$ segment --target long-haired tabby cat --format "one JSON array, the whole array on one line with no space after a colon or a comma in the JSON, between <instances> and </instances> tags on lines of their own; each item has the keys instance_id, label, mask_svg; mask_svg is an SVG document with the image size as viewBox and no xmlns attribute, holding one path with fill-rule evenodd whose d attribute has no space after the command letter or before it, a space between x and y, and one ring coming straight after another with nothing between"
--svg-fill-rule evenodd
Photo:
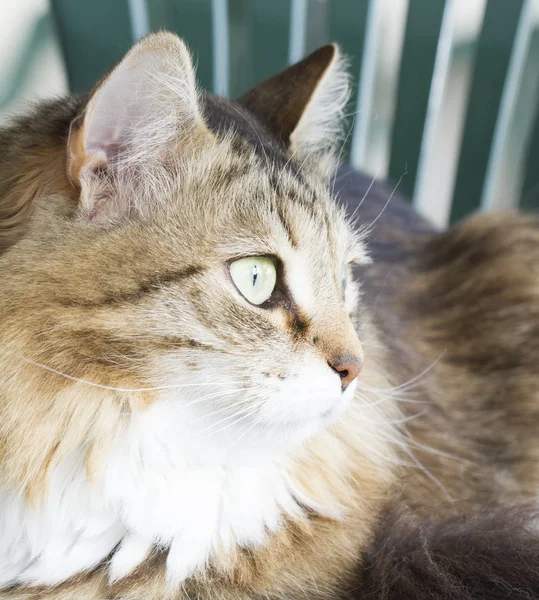
<instances>
[{"instance_id":1,"label":"long-haired tabby cat","mask_svg":"<svg viewBox=\"0 0 539 600\"><path fill-rule=\"evenodd\" d=\"M529 598L539 594L538 547L532 503L539 490L539 231L534 221L518 216L479 217L448 233L437 234L397 200L380 213L391 192L348 170L334 171L348 78L336 46L327 46L230 103L197 90L191 59L183 43L172 34L159 33L140 41L88 97L45 103L0 131L0 593L2 599L109 600L292 598ZM339 187L341 204L331 196Z\"/></svg>"}]
</instances>

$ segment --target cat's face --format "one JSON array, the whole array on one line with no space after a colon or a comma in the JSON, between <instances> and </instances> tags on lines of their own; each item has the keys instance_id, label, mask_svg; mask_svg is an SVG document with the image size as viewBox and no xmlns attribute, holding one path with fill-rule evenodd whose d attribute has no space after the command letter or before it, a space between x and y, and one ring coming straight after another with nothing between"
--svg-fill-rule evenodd
<instances>
[{"instance_id":1,"label":"cat's face","mask_svg":"<svg viewBox=\"0 0 539 600\"><path fill-rule=\"evenodd\" d=\"M222 149L208 153L208 163L201 158L173 195L174 214L155 221L155 238L169 249L151 269L157 272L173 272L181 255L186 274L177 281L164 282L148 301L152 315L147 335L161 334L173 342L151 357L153 369L151 380L161 385L180 386L159 393L178 408L177 418L182 418L182 404L191 403L189 412L198 416L192 427L206 430L208 436L222 427L228 440L239 435L288 439L308 434L335 418L347 405L355 391L355 374L338 371L350 361L350 370L363 360L361 347L350 318L356 303L356 290L350 276L351 263L364 259L364 249L322 185L305 180L288 167L274 168L263 158L250 156L252 148L235 149L226 140L217 143ZM219 182L224 173L235 174Z\"/></svg>"},{"instance_id":2,"label":"cat's face","mask_svg":"<svg viewBox=\"0 0 539 600\"><path fill-rule=\"evenodd\" d=\"M305 67L311 75L299 77L296 71L287 83L278 82L273 108L264 84L232 106L196 93L189 56L177 38L160 36L139 44L93 95L84 115L71 127L69 175L81 191L80 206L72 224L52 227L48 268L54 270L57 286L41 299L53 321L64 325L49 333L46 360L38 355L36 362L102 385L147 388L143 410L152 411L163 427L178 422L198 440L243 438L263 445L298 441L336 418L351 400L364 356L351 320L358 294L350 272L352 264L366 260L364 247L330 196L324 165L327 161L328 126L343 107L342 80L333 50L327 50ZM55 231L61 231L62 247L54 241ZM289 85L291 98L278 100Z\"/></svg>"}]
</instances>

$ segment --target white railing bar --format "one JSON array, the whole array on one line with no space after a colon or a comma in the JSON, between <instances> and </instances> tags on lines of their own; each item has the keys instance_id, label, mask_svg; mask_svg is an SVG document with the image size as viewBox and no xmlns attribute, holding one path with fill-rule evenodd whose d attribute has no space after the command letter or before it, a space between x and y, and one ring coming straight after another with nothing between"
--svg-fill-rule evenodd
<instances>
[{"instance_id":1,"label":"white railing bar","mask_svg":"<svg viewBox=\"0 0 539 600\"><path fill-rule=\"evenodd\" d=\"M416 194L415 201L420 211L436 225L443 228L449 225L464 130L466 121L477 50L486 12L487 0L456 0L456 7L453 17L451 48L444 78L443 86L436 112L429 125L430 129L425 147L421 147L421 156L422 162L417 174Z\"/></svg>"},{"instance_id":2,"label":"white railing bar","mask_svg":"<svg viewBox=\"0 0 539 600\"><path fill-rule=\"evenodd\" d=\"M365 35L361 64L354 128L351 151L351 163L357 168L365 167L365 159L369 126L372 118L372 109L377 62L377 53L381 31L382 9L382 4L380 0L369 0L367 12Z\"/></svg>"},{"instance_id":3,"label":"white railing bar","mask_svg":"<svg viewBox=\"0 0 539 600\"><path fill-rule=\"evenodd\" d=\"M388 169L400 66L409 5L408 0L402 0L398 3L394 3L389 0L370 0L367 13L365 37L359 80L359 87L355 115L355 125L353 133L351 151L351 161L354 166L381 177L387 176ZM383 80L383 86L379 85L379 80Z\"/></svg>"},{"instance_id":4,"label":"white railing bar","mask_svg":"<svg viewBox=\"0 0 539 600\"><path fill-rule=\"evenodd\" d=\"M128 0L128 7L131 27L132 41L135 42L146 35L150 33L150 27L148 11L146 0Z\"/></svg>"},{"instance_id":5,"label":"white railing bar","mask_svg":"<svg viewBox=\"0 0 539 600\"><path fill-rule=\"evenodd\" d=\"M229 80L230 58L228 6L228 0L212 0L212 23L213 45L213 90L215 94L226 97L229 97Z\"/></svg>"},{"instance_id":6,"label":"white railing bar","mask_svg":"<svg viewBox=\"0 0 539 600\"><path fill-rule=\"evenodd\" d=\"M423 132L420 149L413 196L414 207L424 216L435 220L440 210L439 205L435 211L432 203L437 200L428 194L425 184L438 128L444 94L450 67L454 39L457 4L457 0L447 0L444 9L437 47L431 84Z\"/></svg>"},{"instance_id":7,"label":"white railing bar","mask_svg":"<svg viewBox=\"0 0 539 600\"><path fill-rule=\"evenodd\" d=\"M525 0L522 6L499 109L481 197L481 209L485 211L502 208L510 208L518 206L519 185L522 174L522 161L524 160L531 133L531 123L537 107L537 81L527 90L530 97L523 99L528 101L528 115L522 114L522 99L524 76L530 52L531 43L539 7L538 0ZM513 133L517 116L521 123L525 120L529 121L530 127L519 127L519 140ZM538 71L531 74L536 81ZM519 160L515 160L515 153L519 154ZM507 168L509 159L512 168Z\"/></svg>"},{"instance_id":8,"label":"white railing bar","mask_svg":"<svg viewBox=\"0 0 539 600\"><path fill-rule=\"evenodd\" d=\"M304 57L306 48L308 13L308 0L292 0L291 7L290 23L289 42L289 63L292 64Z\"/></svg>"}]
</instances>

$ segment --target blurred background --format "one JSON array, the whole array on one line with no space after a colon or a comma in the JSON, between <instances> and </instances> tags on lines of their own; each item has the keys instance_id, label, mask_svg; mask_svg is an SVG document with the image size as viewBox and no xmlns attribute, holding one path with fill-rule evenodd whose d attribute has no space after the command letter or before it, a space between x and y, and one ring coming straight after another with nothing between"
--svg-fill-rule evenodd
<instances>
[{"instance_id":1,"label":"blurred background","mask_svg":"<svg viewBox=\"0 0 539 600\"><path fill-rule=\"evenodd\" d=\"M329 40L338 41L349 58L355 89L349 107L349 126L341 157L377 178L401 181L399 188L421 212L442 228L476 210L539 206L539 0L0 0L0 123L39 99L86 91L119 60L134 41L152 30L169 29L184 37L195 57L200 84L206 88L232 98Z\"/></svg>"}]
</instances>

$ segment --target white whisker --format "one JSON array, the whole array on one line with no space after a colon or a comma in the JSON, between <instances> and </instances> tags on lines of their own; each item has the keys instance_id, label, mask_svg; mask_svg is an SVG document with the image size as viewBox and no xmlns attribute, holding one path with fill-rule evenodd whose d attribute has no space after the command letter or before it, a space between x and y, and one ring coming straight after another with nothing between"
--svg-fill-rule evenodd
<instances>
[{"instance_id":1,"label":"white whisker","mask_svg":"<svg viewBox=\"0 0 539 600\"><path fill-rule=\"evenodd\" d=\"M179 389L189 387L197 387L221 385L236 385L244 382L217 382L203 383L181 384L171 384L158 386L138 388L123 388L105 385L75 377L63 372L43 364L22 356L19 356L20 359L32 365L75 382L82 383L89 386L107 390L122 392L143 392L167 389Z\"/></svg>"},{"instance_id":2,"label":"white whisker","mask_svg":"<svg viewBox=\"0 0 539 600\"><path fill-rule=\"evenodd\" d=\"M373 186L378 176L379 175L375 175L372 180L360 202L359 202L357 206L354 210L352 214L349 218L350 222L352 222L357 212L365 200Z\"/></svg>"},{"instance_id":3,"label":"white whisker","mask_svg":"<svg viewBox=\"0 0 539 600\"><path fill-rule=\"evenodd\" d=\"M195 439L201 441L206 439L229 428L246 419L251 417L255 414L257 410L263 403L263 400L257 404L251 407L250 406L251 410L246 411L241 411L224 419L205 428L200 431L195 435L188 438L188 440ZM238 416L238 414L242 415L242 416L223 427L215 431L210 431L210 434L202 437L201 439L199 436L200 434L212 429L216 426L233 418Z\"/></svg>"},{"instance_id":4,"label":"white whisker","mask_svg":"<svg viewBox=\"0 0 539 600\"><path fill-rule=\"evenodd\" d=\"M393 387L385 388L375 388L367 385L362 382L358 381L358 387L365 390L365 391L377 393L381 392L382 393L400 391L407 389L411 389L411 384L416 382L434 368L438 362L442 359L446 352L445 349L432 363L421 372L417 375L410 379L406 382L402 384Z\"/></svg>"},{"instance_id":5,"label":"white whisker","mask_svg":"<svg viewBox=\"0 0 539 600\"><path fill-rule=\"evenodd\" d=\"M375 218L365 229L365 234L370 233L376 223L382 215L387 207L394 196L402 180L408 173L406 165L405 170L399 178L389 197L379 213Z\"/></svg>"}]
</instances>

